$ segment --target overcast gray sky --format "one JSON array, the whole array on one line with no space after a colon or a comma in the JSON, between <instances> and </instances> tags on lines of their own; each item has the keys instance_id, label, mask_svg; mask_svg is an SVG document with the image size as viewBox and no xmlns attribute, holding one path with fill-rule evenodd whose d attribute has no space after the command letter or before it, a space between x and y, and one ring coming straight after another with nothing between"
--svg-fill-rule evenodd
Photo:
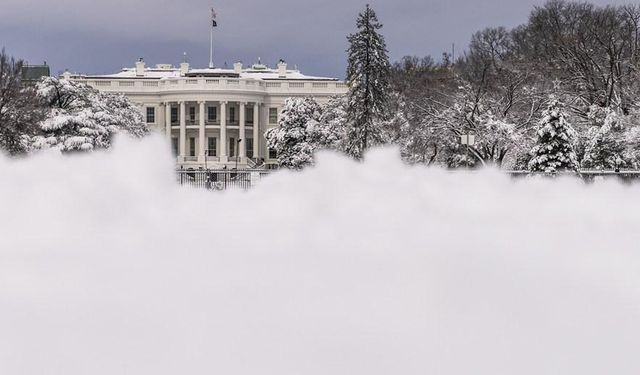
<instances>
[{"instance_id":1,"label":"overcast gray sky","mask_svg":"<svg viewBox=\"0 0 640 375\"><path fill-rule=\"evenodd\" d=\"M132 66L138 57L144 57L148 64L165 63L179 63L183 52L187 52L190 62L202 68L208 64L209 8L213 6L217 10L219 26L215 38L215 63L219 66L239 60L250 64L260 57L271 66L281 57L307 74L344 77L346 62L346 35L354 30L356 16L365 6L367 0L216 0L2 0L0 16L0 44L11 54L34 63L49 62L55 74L67 69L74 72L91 73L111 73L125 66ZM406 55L431 55L437 58L455 42L458 50L465 48L472 33L487 26L514 26L525 22L532 7L543 0L369 0L381 21L392 61ZM622 4L630 1L612 0L594 0L599 4Z\"/></svg>"}]
</instances>

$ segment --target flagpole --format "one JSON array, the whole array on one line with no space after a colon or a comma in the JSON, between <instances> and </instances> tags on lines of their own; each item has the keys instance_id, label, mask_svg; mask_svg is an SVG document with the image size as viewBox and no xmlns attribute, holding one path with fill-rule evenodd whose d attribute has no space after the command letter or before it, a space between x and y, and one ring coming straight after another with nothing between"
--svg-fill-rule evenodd
<instances>
[{"instance_id":1,"label":"flagpole","mask_svg":"<svg viewBox=\"0 0 640 375\"><path fill-rule=\"evenodd\" d=\"M216 18L217 16L213 8L211 8L211 20L210 27L211 25L210 36L210 57L209 68L212 69L214 68L213 59L213 47L214 47L213 43L214 29L217 25Z\"/></svg>"},{"instance_id":2,"label":"flagpole","mask_svg":"<svg viewBox=\"0 0 640 375\"><path fill-rule=\"evenodd\" d=\"M213 34L214 28L212 23L210 33L210 57L209 68L213 69L214 68L213 61Z\"/></svg>"}]
</instances>

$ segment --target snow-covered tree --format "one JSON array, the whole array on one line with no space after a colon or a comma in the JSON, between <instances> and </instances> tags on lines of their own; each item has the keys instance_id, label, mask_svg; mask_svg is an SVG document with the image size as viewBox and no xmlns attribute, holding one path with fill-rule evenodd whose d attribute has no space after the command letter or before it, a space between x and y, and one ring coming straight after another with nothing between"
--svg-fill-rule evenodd
<instances>
[{"instance_id":1,"label":"snow-covered tree","mask_svg":"<svg viewBox=\"0 0 640 375\"><path fill-rule=\"evenodd\" d=\"M347 116L347 99L343 96L338 96L330 99L322 108L319 122L309 128L309 137L311 141L317 149L344 150L345 128Z\"/></svg>"},{"instance_id":2,"label":"snow-covered tree","mask_svg":"<svg viewBox=\"0 0 640 375\"><path fill-rule=\"evenodd\" d=\"M104 148L109 148L114 134L119 132L135 137L141 137L149 132L143 121L141 110L123 95L101 92L81 83L46 76L37 86L37 94L46 105L48 112L47 118L40 123L40 135L33 137L32 142L33 149L53 148L62 152L87 151Z\"/></svg>"},{"instance_id":3,"label":"snow-covered tree","mask_svg":"<svg viewBox=\"0 0 640 375\"><path fill-rule=\"evenodd\" d=\"M305 166L313 163L313 155L315 148L310 140L309 129L318 126L321 114L321 107L313 98L288 98L285 101L277 127L268 130L265 134L268 147L276 151L279 164L282 167L293 169L300 169Z\"/></svg>"},{"instance_id":4,"label":"snow-covered tree","mask_svg":"<svg viewBox=\"0 0 640 375\"><path fill-rule=\"evenodd\" d=\"M535 172L555 173L561 171L577 171L578 167L577 157L574 146L576 135L574 130L567 120L561 104L554 98L552 98L540 121L535 145L531 151L531 159L528 166L530 171Z\"/></svg>"},{"instance_id":5,"label":"snow-covered tree","mask_svg":"<svg viewBox=\"0 0 640 375\"><path fill-rule=\"evenodd\" d=\"M37 124L41 119L43 114L39 107L39 103L32 87L23 85L21 74L23 62L7 55L3 48L0 52L0 150L12 155L24 154L29 148L29 136L34 134L37 129Z\"/></svg>"},{"instance_id":6,"label":"snow-covered tree","mask_svg":"<svg viewBox=\"0 0 640 375\"><path fill-rule=\"evenodd\" d=\"M313 163L314 153L320 149L332 149L337 150L341 149L341 143L344 137L345 105L344 98L337 97L330 100L323 108L313 98L290 98L286 99L277 127L268 130L265 134L268 147L276 151L278 161L281 167L293 169L300 169Z\"/></svg>"},{"instance_id":7,"label":"snow-covered tree","mask_svg":"<svg viewBox=\"0 0 640 375\"><path fill-rule=\"evenodd\" d=\"M476 93L470 85L460 84L456 89L457 91L444 100L433 100L421 102L413 102L411 106L403 104L399 107L402 113L395 116L400 124L400 135L398 139L404 159L410 162L430 164L437 164L451 168L490 165L501 167L506 157L512 150L517 149L521 138L521 134L514 123L510 122L511 118L494 112L493 108L499 107L490 97L477 98ZM474 134L476 143L468 148L461 144L461 135Z\"/></svg>"},{"instance_id":8,"label":"snow-covered tree","mask_svg":"<svg viewBox=\"0 0 640 375\"><path fill-rule=\"evenodd\" d=\"M357 21L357 32L348 36L349 47L348 56L347 82L349 86L347 118L347 130L345 144L346 152L356 158L361 158L365 150L372 146L384 143L385 139L381 123L388 118L387 108L390 89L390 66L384 37L378 32L383 26L378 20L374 10L367 5L364 13L359 14Z\"/></svg>"},{"instance_id":9,"label":"snow-covered tree","mask_svg":"<svg viewBox=\"0 0 640 375\"><path fill-rule=\"evenodd\" d=\"M587 135L588 140L585 149L585 153L582 163L582 167L587 169L608 170L620 168L630 168L634 166L633 158L627 152L627 146L625 135L624 118L616 111L610 108L603 108L595 106L590 107L589 117L595 125L589 129Z\"/></svg>"}]
</instances>

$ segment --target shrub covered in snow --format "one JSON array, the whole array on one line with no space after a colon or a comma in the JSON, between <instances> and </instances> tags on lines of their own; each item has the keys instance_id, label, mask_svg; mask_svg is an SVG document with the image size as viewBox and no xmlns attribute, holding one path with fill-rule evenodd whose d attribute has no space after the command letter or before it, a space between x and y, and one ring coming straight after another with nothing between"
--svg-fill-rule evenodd
<instances>
[{"instance_id":1,"label":"shrub covered in snow","mask_svg":"<svg viewBox=\"0 0 640 375\"><path fill-rule=\"evenodd\" d=\"M627 143L625 137L624 117L614 110L610 108L606 108L591 106L589 113L589 118L593 121L594 125L587 131L587 141L585 149L585 154L582 160L582 167L588 169L609 170L621 168L630 168L636 166L633 158L627 151Z\"/></svg>"}]
</instances>

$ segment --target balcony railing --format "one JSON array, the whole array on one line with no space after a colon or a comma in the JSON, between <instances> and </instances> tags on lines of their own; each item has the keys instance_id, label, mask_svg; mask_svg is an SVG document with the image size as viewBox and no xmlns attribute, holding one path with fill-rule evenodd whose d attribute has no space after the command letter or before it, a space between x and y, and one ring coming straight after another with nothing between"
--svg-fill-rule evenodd
<instances>
[{"instance_id":1,"label":"balcony railing","mask_svg":"<svg viewBox=\"0 0 640 375\"><path fill-rule=\"evenodd\" d=\"M205 121L205 126L219 126L221 125L220 121L210 122L212 121ZM187 120L185 123L186 126L197 126L200 124L199 121L191 121ZM235 126L235 127L239 126L239 122L238 121L230 122L232 121L227 121L227 126ZM176 122L174 121L170 123L172 127L179 127L180 125L180 121ZM249 128L253 127L253 122L245 122L245 126ZM163 126L165 125L163 124L158 124Z\"/></svg>"},{"instance_id":2,"label":"balcony railing","mask_svg":"<svg viewBox=\"0 0 640 375\"><path fill-rule=\"evenodd\" d=\"M250 79L218 78L189 78L182 77L158 80L140 79L87 79L80 78L76 80L98 88L121 92L150 92L204 90L221 90L259 92L290 93L305 94L323 93L328 95L346 93L347 86L344 82L332 81L323 82L313 81L265 81Z\"/></svg>"}]
</instances>

